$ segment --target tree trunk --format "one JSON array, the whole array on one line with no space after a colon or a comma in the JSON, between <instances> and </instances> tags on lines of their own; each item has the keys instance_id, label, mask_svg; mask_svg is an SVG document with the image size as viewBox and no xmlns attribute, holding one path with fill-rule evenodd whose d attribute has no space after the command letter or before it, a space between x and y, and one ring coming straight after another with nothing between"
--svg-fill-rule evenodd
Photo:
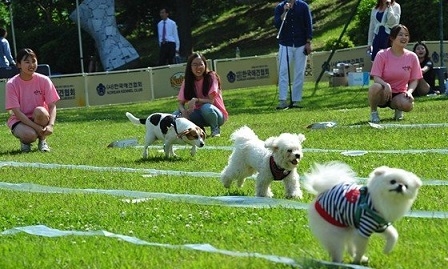
<instances>
[{"instance_id":1,"label":"tree trunk","mask_svg":"<svg viewBox=\"0 0 448 269\"><path fill-rule=\"evenodd\" d=\"M176 22L178 26L178 30L180 42L180 53L182 57L188 57L192 52L192 46L191 23L191 12L192 0L176 0L176 12L175 16L177 21Z\"/></svg>"}]
</instances>

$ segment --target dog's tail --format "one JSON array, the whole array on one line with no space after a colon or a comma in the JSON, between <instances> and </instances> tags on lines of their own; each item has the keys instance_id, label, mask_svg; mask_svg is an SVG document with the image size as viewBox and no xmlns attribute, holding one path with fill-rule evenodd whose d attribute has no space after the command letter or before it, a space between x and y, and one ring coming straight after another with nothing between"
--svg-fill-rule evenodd
<instances>
[{"instance_id":1,"label":"dog's tail","mask_svg":"<svg viewBox=\"0 0 448 269\"><path fill-rule=\"evenodd\" d=\"M241 142L247 141L254 140L258 139L258 137L254 132L254 131L247 126L243 126L238 129L231 134L230 139L236 144L241 144Z\"/></svg>"},{"instance_id":2,"label":"dog's tail","mask_svg":"<svg viewBox=\"0 0 448 269\"><path fill-rule=\"evenodd\" d=\"M146 118L144 119L140 119L136 117L132 114L128 112L126 112L126 115L131 122L138 125L139 124L146 124Z\"/></svg>"},{"instance_id":3,"label":"dog's tail","mask_svg":"<svg viewBox=\"0 0 448 269\"><path fill-rule=\"evenodd\" d=\"M318 194L323 192L340 183L345 182L356 182L356 173L352 170L350 166L346 164L341 162L334 161L323 164L316 163L312 169L311 172L304 175L303 186L307 191L313 194Z\"/></svg>"}]
</instances>

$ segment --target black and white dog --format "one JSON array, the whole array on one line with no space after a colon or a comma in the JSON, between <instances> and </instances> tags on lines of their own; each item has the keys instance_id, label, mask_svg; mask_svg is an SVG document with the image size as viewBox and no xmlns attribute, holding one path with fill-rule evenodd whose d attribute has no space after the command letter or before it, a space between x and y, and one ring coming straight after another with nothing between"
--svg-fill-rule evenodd
<instances>
[{"instance_id":1,"label":"black and white dog","mask_svg":"<svg viewBox=\"0 0 448 269\"><path fill-rule=\"evenodd\" d=\"M192 147L190 152L193 157L196 153L198 147L202 147L206 144L204 142L206 135L204 130L186 118L178 117L171 114L163 113L154 113L145 118L138 118L126 111L126 115L133 124L144 124L146 127L145 143L143 153L143 158L147 158L148 152L148 146L158 139L164 141L164 151L166 157L170 157L175 156L173 149L173 144L190 144Z\"/></svg>"}]
</instances>

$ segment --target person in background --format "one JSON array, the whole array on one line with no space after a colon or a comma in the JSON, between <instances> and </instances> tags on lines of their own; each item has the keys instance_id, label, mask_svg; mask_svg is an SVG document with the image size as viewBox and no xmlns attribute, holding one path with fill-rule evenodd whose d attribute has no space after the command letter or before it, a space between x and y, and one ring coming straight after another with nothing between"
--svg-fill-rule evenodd
<instances>
[{"instance_id":1,"label":"person in background","mask_svg":"<svg viewBox=\"0 0 448 269\"><path fill-rule=\"evenodd\" d=\"M206 57L199 53L194 53L188 57L184 78L178 94L178 110L173 114L187 118L200 127L211 126L211 137L220 137L220 128L228 118L228 113L223 102L220 79L219 75L215 72L208 69Z\"/></svg>"},{"instance_id":2,"label":"person in background","mask_svg":"<svg viewBox=\"0 0 448 269\"><path fill-rule=\"evenodd\" d=\"M429 93L434 94L438 94L441 92L435 90L435 74L433 68L433 63L429 56L429 52L428 48L425 43L421 42L417 42L413 47L413 51L418 57L423 75L423 78L419 80L414 96L414 97L423 96Z\"/></svg>"},{"instance_id":3,"label":"person in background","mask_svg":"<svg viewBox=\"0 0 448 269\"><path fill-rule=\"evenodd\" d=\"M280 2L276 7L274 11L274 25L279 31L278 35L279 51L278 55L279 71L279 80L278 84L279 92L279 103L276 109L284 109L289 107L286 101L287 97L288 89L290 82L289 64L294 66L294 78L291 96L291 107L301 107L300 102L302 99L303 86L304 82L307 57L311 52L312 30L312 17L308 4L301 0L289 0Z\"/></svg>"},{"instance_id":4,"label":"person in background","mask_svg":"<svg viewBox=\"0 0 448 269\"><path fill-rule=\"evenodd\" d=\"M422 73L417 55L413 52L405 49L410 39L408 27L400 24L391 28L390 37L390 41L391 47L383 50L379 51L372 64L371 72L374 82L369 88L368 97L371 113L371 117L370 121L374 123L380 123L380 118L377 110L378 106L382 108L389 107L395 110L394 120L403 120L403 111L408 112L412 110L414 105L414 99L413 94L418 84L418 80L422 78Z\"/></svg>"},{"instance_id":5,"label":"person in background","mask_svg":"<svg viewBox=\"0 0 448 269\"><path fill-rule=\"evenodd\" d=\"M165 7L160 10L160 14L161 20L158 24L158 40L160 49L158 66L159 65L175 64L175 56L179 55L180 43L178 33L177 25L174 21L169 18L170 11Z\"/></svg>"},{"instance_id":6,"label":"person in background","mask_svg":"<svg viewBox=\"0 0 448 269\"><path fill-rule=\"evenodd\" d=\"M399 23L401 14L401 8L399 4L394 0L378 0L375 6L371 12L370 21L368 35L367 50L371 55L371 59L373 62L379 50L387 48L389 40L390 29Z\"/></svg>"},{"instance_id":7,"label":"person in background","mask_svg":"<svg viewBox=\"0 0 448 269\"><path fill-rule=\"evenodd\" d=\"M30 152L32 143L38 140L38 149L43 152L48 152L50 149L46 141L47 136L52 135L56 117L56 103L60 98L52 81L46 76L36 72L38 63L36 54L29 48L19 50L17 57L17 68L21 72L8 80L6 84L5 109L11 111L7 124L11 130L12 134L20 140L22 152Z\"/></svg>"},{"instance_id":8,"label":"person in background","mask_svg":"<svg viewBox=\"0 0 448 269\"><path fill-rule=\"evenodd\" d=\"M15 66L16 64L11 53L10 45L7 39L6 40L7 34L7 33L6 29L2 28L0 28L0 68L10 68L11 66Z\"/></svg>"}]
</instances>

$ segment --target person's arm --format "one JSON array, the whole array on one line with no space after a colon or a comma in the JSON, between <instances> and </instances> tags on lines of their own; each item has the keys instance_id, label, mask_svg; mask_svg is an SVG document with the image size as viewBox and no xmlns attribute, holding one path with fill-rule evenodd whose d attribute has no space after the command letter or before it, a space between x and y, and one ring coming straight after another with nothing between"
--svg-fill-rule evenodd
<instances>
[{"instance_id":1,"label":"person's arm","mask_svg":"<svg viewBox=\"0 0 448 269\"><path fill-rule=\"evenodd\" d=\"M423 68L421 69L422 73L423 74L424 74L433 69L433 65L431 61L429 60L427 60Z\"/></svg>"},{"instance_id":2,"label":"person's arm","mask_svg":"<svg viewBox=\"0 0 448 269\"><path fill-rule=\"evenodd\" d=\"M423 78L422 70L421 70L419 61L417 56L415 53L411 53L410 55L409 53L409 57L412 57L411 71L410 78L408 84L408 88L407 90L408 96L413 94L414 91L418 85L418 81L422 78Z\"/></svg>"},{"instance_id":3,"label":"person's arm","mask_svg":"<svg viewBox=\"0 0 448 269\"><path fill-rule=\"evenodd\" d=\"M284 10L284 4L281 3L277 5L274 11L274 26L278 29L280 29L281 23L282 25L282 20L283 16L281 16L285 13Z\"/></svg>"},{"instance_id":4,"label":"person's arm","mask_svg":"<svg viewBox=\"0 0 448 269\"><path fill-rule=\"evenodd\" d=\"M408 88L407 93L413 94L413 93L416 88L418 84L418 79L415 79L408 83Z\"/></svg>"},{"instance_id":5,"label":"person's arm","mask_svg":"<svg viewBox=\"0 0 448 269\"><path fill-rule=\"evenodd\" d=\"M186 102L183 100L179 100L178 104L178 108L181 114L184 115L186 114L186 110L185 105Z\"/></svg>"},{"instance_id":6,"label":"person's arm","mask_svg":"<svg viewBox=\"0 0 448 269\"><path fill-rule=\"evenodd\" d=\"M158 42L159 46L161 46L162 40L162 26L163 22L161 20L157 25L158 38Z\"/></svg>"},{"instance_id":7,"label":"person's arm","mask_svg":"<svg viewBox=\"0 0 448 269\"><path fill-rule=\"evenodd\" d=\"M313 28L312 23L313 25L311 12L308 5L306 3L306 13L305 17L306 25L306 29L307 37L305 46L306 54L307 55L311 54L312 51L311 44L313 36Z\"/></svg>"},{"instance_id":8,"label":"person's arm","mask_svg":"<svg viewBox=\"0 0 448 269\"><path fill-rule=\"evenodd\" d=\"M178 33L178 29L177 25L173 20L173 33L175 41L176 46L176 50L175 48L177 54L179 53L180 49L180 41Z\"/></svg>"},{"instance_id":9,"label":"person's arm","mask_svg":"<svg viewBox=\"0 0 448 269\"><path fill-rule=\"evenodd\" d=\"M56 103L51 103L49 104L48 105L49 117L49 121L47 125L44 128L45 135L49 135L53 133L54 127L57 111L56 107Z\"/></svg>"},{"instance_id":10,"label":"person's arm","mask_svg":"<svg viewBox=\"0 0 448 269\"><path fill-rule=\"evenodd\" d=\"M4 48L5 55L9 62L10 67L12 64L13 66L16 65L16 64L12 56L9 43L10 42L6 41Z\"/></svg>"},{"instance_id":11,"label":"person's arm","mask_svg":"<svg viewBox=\"0 0 448 269\"><path fill-rule=\"evenodd\" d=\"M390 28L391 28L396 25L399 24L400 20L401 12L401 8L399 4L397 3L395 3L387 9L386 20L385 25Z\"/></svg>"},{"instance_id":12,"label":"person's arm","mask_svg":"<svg viewBox=\"0 0 448 269\"><path fill-rule=\"evenodd\" d=\"M390 89L391 91L391 87L390 84L382 79L381 77L377 76L373 76L374 79L373 79L375 83L376 83L380 84L383 88L384 89Z\"/></svg>"},{"instance_id":13,"label":"person's arm","mask_svg":"<svg viewBox=\"0 0 448 269\"><path fill-rule=\"evenodd\" d=\"M372 46L374 34L375 24L375 19L376 21L375 14L375 9L372 9L370 17L370 20L368 34L368 38L367 45L369 50L371 46Z\"/></svg>"},{"instance_id":14,"label":"person's arm","mask_svg":"<svg viewBox=\"0 0 448 269\"><path fill-rule=\"evenodd\" d=\"M183 117L188 118L191 111L192 112L194 108L194 107L195 106L191 107L188 100L186 100L184 92L185 92L185 79L181 84L177 98L178 102L178 109L180 113L181 113ZM187 103L187 108L186 106Z\"/></svg>"}]
</instances>

